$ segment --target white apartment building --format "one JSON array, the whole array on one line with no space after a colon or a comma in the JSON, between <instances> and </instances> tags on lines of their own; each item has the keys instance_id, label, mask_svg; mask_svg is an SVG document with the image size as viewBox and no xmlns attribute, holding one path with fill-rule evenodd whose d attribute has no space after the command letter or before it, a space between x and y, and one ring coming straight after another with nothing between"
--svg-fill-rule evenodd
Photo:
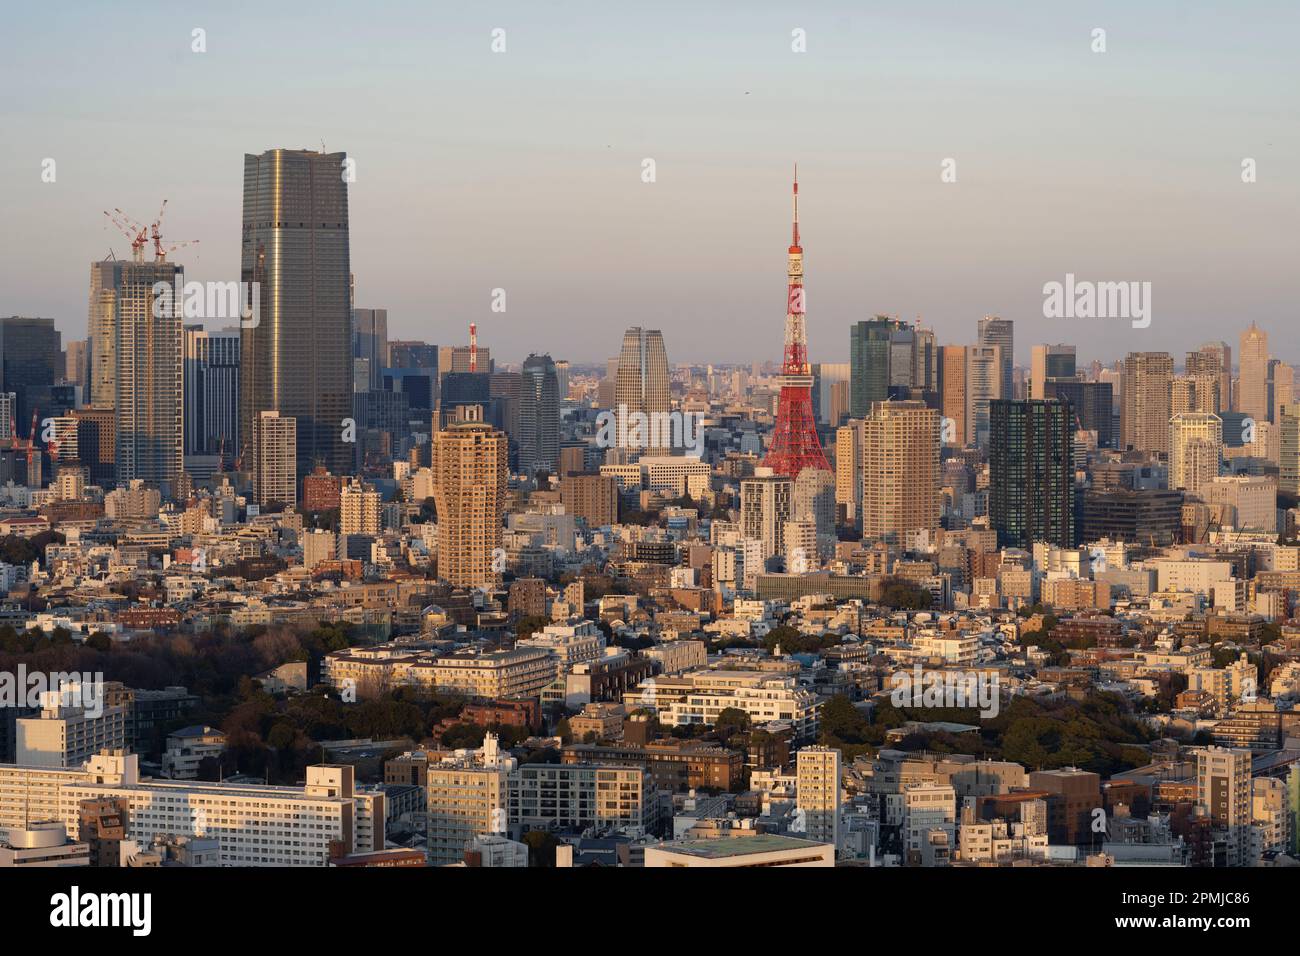
<instances>
[{"instance_id":1,"label":"white apartment building","mask_svg":"<svg viewBox=\"0 0 1300 956\"><path fill-rule=\"evenodd\" d=\"M575 623L551 624L527 638L518 639L515 645L516 649L525 648L549 651L555 656L559 665L566 669L580 663L596 660L602 656L606 643L604 635L594 622L584 620Z\"/></svg>"},{"instance_id":2,"label":"white apartment building","mask_svg":"<svg viewBox=\"0 0 1300 956\"><path fill-rule=\"evenodd\" d=\"M41 700L42 708L38 717L16 719L16 762L25 766L77 768L103 749L120 749L126 746L126 708L122 706L104 706L101 700L98 714L90 713L80 703L81 693L78 685L64 691L52 691L44 693Z\"/></svg>"},{"instance_id":3,"label":"white apartment building","mask_svg":"<svg viewBox=\"0 0 1300 956\"><path fill-rule=\"evenodd\" d=\"M817 695L799 685L796 678L759 671L724 670L707 670L686 673L676 677L659 677L647 679L624 695L624 704L631 710L644 706L657 711L660 721L671 726L691 724L714 724L722 710L735 707L748 714L754 723L765 723L775 720L789 721L794 728L796 739L814 739L819 725Z\"/></svg>"},{"instance_id":4,"label":"white apartment building","mask_svg":"<svg viewBox=\"0 0 1300 956\"><path fill-rule=\"evenodd\" d=\"M332 842L340 842L353 853L384 849L385 806L383 793L355 790L352 766L309 765L304 787L168 781L140 778L137 755L117 753L92 756L84 769L62 769L0 764L0 826L19 826L26 818L62 821L70 834L79 832L81 801L121 797L129 803L128 838L147 845L159 834L199 836L218 839L222 866L327 866Z\"/></svg>"},{"instance_id":5,"label":"white apartment building","mask_svg":"<svg viewBox=\"0 0 1300 956\"><path fill-rule=\"evenodd\" d=\"M585 829L589 827L625 829L635 833L644 832L654 824L656 817L655 793L651 776L639 767L604 766L588 764L523 764L509 775L509 823L521 832L533 828Z\"/></svg>"}]
</instances>

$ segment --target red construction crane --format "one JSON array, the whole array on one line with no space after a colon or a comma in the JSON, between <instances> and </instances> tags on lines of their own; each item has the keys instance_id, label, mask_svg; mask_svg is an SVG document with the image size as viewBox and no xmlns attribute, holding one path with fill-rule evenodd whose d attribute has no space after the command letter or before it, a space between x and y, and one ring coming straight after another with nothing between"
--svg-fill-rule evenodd
<instances>
[{"instance_id":1,"label":"red construction crane","mask_svg":"<svg viewBox=\"0 0 1300 956\"><path fill-rule=\"evenodd\" d=\"M147 241L148 231L146 227L137 223L125 214L116 206L113 214L105 210L104 214L131 242L132 257L134 261L142 261L143 248Z\"/></svg>"}]
</instances>

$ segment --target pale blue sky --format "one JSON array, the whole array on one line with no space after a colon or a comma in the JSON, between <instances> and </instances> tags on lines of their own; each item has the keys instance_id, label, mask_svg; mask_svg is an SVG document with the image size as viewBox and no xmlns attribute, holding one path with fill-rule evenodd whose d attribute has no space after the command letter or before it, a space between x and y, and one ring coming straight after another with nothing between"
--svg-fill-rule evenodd
<instances>
[{"instance_id":1,"label":"pale blue sky","mask_svg":"<svg viewBox=\"0 0 1300 956\"><path fill-rule=\"evenodd\" d=\"M391 335L462 343L470 320L499 357L516 362L533 349L584 362L614 355L627 325L662 328L671 361L780 360L791 162L799 160L811 359L847 362L849 323L879 312L924 319L945 343L970 343L984 313L1015 319L1019 361L1034 342L1075 341L1083 358L1113 358L1136 348L1181 352L1259 321L1284 359L1299 361L1295 284L1300 206L1300 72L1294 50L1300 22L1296 3L653 3L426 3L63 3L8 10L0 68L0 198L0 313L53 315L66 336L84 336L89 261L127 247L100 212L116 206L147 220L166 196L170 238L202 240L177 256L193 279L237 279L242 155L276 146L345 149L358 163L351 194L352 256L359 306L389 308ZM1044 320L1041 286L1070 272L1083 279L1152 281L1154 318L1146 331L1119 320ZM1258 160L1258 183L1240 182L1242 157ZM958 182L940 183L940 162L956 158ZM190 52L192 28L207 30L207 53ZM57 183L40 182L42 158L57 160ZM507 289L507 313L489 311L494 287ZM807 30L807 53L790 52L792 29ZM1091 52L1092 28L1107 30L1107 53ZM507 53L490 52L494 27L506 29ZM640 182L644 157L657 161L657 183Z\"/></svg>"}]
</instances>

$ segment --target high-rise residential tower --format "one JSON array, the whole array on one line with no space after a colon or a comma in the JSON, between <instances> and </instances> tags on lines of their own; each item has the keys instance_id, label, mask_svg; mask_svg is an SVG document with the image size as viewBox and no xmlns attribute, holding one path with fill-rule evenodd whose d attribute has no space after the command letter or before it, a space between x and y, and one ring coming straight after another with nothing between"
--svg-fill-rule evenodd
<instances>
[{"instance_id":1,"label":"high-rise residential tower","mask_svg":"<svg viewBox=\"0 0 1300 956\"><path fill-rule=\"evenodd\" d=\"M1223 424L1218 415L1204 412L1183 412L1172 416L1170 423L1170 454L1168 484L1169 489L1182 490L1197 498L1203 497L1206 488L1219 473L1223 444Z\"/></svg>"},{"instance_id":2,"label":"high-rise residential tower","mask_svg":"<svg viewBox=\"0 0 1300 956\"><path fill-rule=\"evenodd\" d=\"M1173 372L1173 357L1164 352L1137 352L1128 354L1124 360L1121 384L1121 448L1168 455L1169 449L1169 421L1171 417L1171 396Z\"/></svg>"},{"instance_id":3,"label":"high-rise residential tower","mask_svg":"<svg viewBox=\"0 0 1300 956\"><path fill-rule=\"evenodd\" d=\"M438 517L438 576L456 586L473 587L499 583L503 569L496 557L503 542L502 517L506 503L507 459L507 439L504 433L481 421L456 422L434 435L432 454L435 499Z\"/></svg>"},{"instance_id":4,"label":"high-rise residential tower","mask_svg":"<svg viewBox=\"0 0 1300 956\"><path fill-rule=\"evenodd\" d=\"M344 420L352 418L352 327L346 154L272 148L259 155L245 155L241 280L258 288L258 305L242 323L240 403L240 434L255 438L255 421L262 411L276 411L297 421L297 475L301 479L319 462L336 474L352 473L354 449L344 441Z\"/></svg>"},{"instance_id":5,"label":"high-rise residential tower","mask_svg":"<svg viewBox=\"0 0 1300 956\"><path fill-rule=\"evenodd\" d=\"M861 504L863 537L903 545L909 533L920 531L934 532L938 529L940 516L940 417L937 410L928 407L920 400L878 402L862 422L862 471L863 485Z\"/></svg>"},{"instance_id":6,"label":"high-rise residential tower","mask_svg":"<svg viewBox=\"0 0 1300 956\"><path fill-rule=\"evenodd\" d=\"M259 416L257 424L258 430L256 441L257 457L254 475L254 494L260 506L275 504L291 507L297 505L296 450L296 424L292 418L283 417L276 411L264 411Z\"/></svg>"},{"instance_id":7,"label":"high-rise residential tower","mask_svg":"<svg viewBox=\"0 0 1300 956\"><path fill-rule=\"evenodd\" d=\"M184 284L181 266L161 259L157 261L114 262L111 277L113 293L113 344L114 370L112 374L117 481L123 484L138 479L171 495L183 471L184 389L184 339L182 305L173 292Z\"/></svg>"},{"instance_id":8,"label":"high-rise residential tower","mask_svg":"<svg viewBox=\"0 0 1300 956\"><path fill-rule=\"evenodd\" d=\"M1073 441L1073 412L1069 403L1057 400L994 400L990 405L989 496L989 527L997 532L999 546L1029 549L1038 541L1065 547L1075 546Z\"/></svg>"}]
</instances>

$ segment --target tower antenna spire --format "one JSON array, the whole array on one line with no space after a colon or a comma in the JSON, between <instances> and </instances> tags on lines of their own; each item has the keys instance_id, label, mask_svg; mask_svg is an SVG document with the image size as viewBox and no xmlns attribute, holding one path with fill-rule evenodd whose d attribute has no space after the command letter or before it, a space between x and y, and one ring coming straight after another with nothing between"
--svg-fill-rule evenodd
<instances>
[{"instance_id":1,"label":"tower antenna spire","mask_svg":"<svg viewBox=\"0 0 1300 956\"><path fill-rule=\"evenodd\" d=\"M798 204L798 183L797 160L794 165L793 194L793 220L792 243L793 247L797 248L800 246L799 227Z\"/></svg>"}]
</instances>

